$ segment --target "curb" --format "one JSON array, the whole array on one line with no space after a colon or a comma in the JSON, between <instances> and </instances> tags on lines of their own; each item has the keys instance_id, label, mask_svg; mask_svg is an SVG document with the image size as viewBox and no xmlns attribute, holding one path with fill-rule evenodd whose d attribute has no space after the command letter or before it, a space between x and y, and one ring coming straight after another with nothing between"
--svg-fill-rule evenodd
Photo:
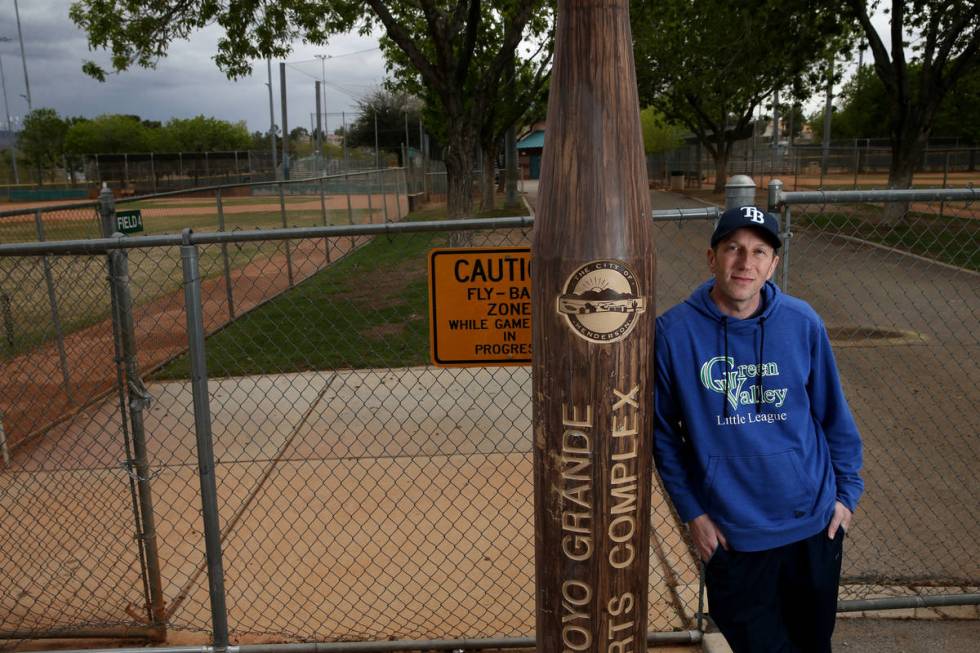
<instances>
[{"instance_id":1,"label":"curb","mask_svg":"<svg viewBox=\"0 0 980 653\"><path fill-rule=\"evenodd\" d=\"M733 653L727 641L721 633L715 633L705 633L702 639L702 651L705 653Z\"/></svg>"}]
</instances>

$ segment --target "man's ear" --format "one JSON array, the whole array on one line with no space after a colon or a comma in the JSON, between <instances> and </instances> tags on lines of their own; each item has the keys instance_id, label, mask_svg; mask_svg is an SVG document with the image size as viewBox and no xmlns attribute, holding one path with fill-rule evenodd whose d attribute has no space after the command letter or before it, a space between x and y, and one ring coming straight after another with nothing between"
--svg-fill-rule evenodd
<instances>
[{"instance_id":1,"label":"man's ear","mask_svg":"<svg viewBox=\"0 0 980 653\"><path fill-rule=\"evenodd\" d=\"M771 279L778 265L780 258L778 255L774 255L771 265L770 269L766 278L767 281Z\"/></svg>"}]
</instances>

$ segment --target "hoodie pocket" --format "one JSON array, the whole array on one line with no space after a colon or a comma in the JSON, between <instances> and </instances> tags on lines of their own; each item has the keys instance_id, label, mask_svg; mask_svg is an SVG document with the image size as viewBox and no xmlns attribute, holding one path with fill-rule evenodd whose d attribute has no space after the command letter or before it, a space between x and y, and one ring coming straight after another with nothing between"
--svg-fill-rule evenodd
<instances>
[{"instance_id":1,"label":"hoodie pocket","mask_svg":"<svg viewBox=\"0 0 980 653\"><path fill-rule=\"evenodd\" d=\"M770 454L750 456L711 457L706 480L709 513L730 524L742 527L761 527L809 515L813 502L811 485L802 473L798 455L794 449Z\"/></svg>"}]
</instances>

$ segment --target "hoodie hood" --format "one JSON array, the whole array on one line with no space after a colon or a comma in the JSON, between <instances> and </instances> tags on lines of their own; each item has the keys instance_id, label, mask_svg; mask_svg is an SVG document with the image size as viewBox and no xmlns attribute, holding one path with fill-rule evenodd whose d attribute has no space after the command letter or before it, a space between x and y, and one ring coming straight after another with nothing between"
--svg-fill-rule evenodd
<instances>
[{"instance_id":1,"label":"hoodie hood","mask_svg":"<svg viewBox=\"0 0 980 653\"><path fill-rule=\"evenodd\" d=\"M721 324L726 322L731 326L739 324L748 324L756 321L769 319L782 301L783 293L772 281L767 281L760 290L762 310L749 318L741 319L730 317L721 312L710 295L715 283L714 279L709 279L695 289L689 297L684 302L705 316Z\"/></svg>"}]
</instances>

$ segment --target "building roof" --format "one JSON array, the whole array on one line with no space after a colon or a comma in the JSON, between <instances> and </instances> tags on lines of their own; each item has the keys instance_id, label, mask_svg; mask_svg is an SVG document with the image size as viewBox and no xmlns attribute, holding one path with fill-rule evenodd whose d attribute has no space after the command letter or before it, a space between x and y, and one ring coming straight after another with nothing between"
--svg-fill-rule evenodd
<instances>
[{"instance_id":1,"label":"building roof","mask_svg":"<svg viewBox=\"0 0 980 653\"><path fill-rule=\"evenodd\" d=\"M538 130L533 132L518 142L517 147L518 150L531 149L538 149L543 147L545 132L542 130Z\"/></svg>"}]
</instances>

